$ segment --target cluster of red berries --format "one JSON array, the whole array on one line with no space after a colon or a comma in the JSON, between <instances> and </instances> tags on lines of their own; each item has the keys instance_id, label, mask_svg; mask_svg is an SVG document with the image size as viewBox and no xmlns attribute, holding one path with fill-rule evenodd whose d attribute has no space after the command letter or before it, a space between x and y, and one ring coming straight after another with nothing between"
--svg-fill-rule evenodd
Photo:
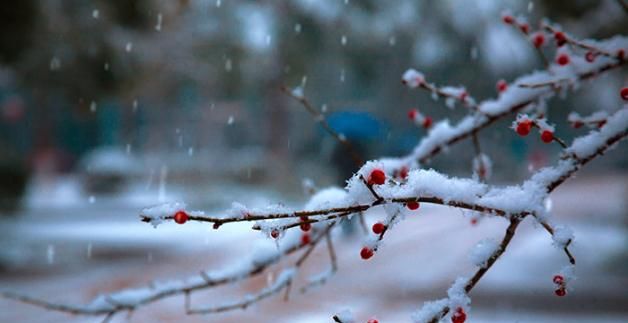
<instances>
[{"instance_id":1,"label":"cluster of red berries","mask_svg":"<svg viewBox=\"0 0 628 323\"><path fill-rule=\"evenodd\" d=\"M371 319L370 319L366 322L369 323L379 323L379 321L377 319L373 318Z\"/></svg>"},{"instance_id":2,"label":"cluster of red berries","mask_svg":"<svg viewBox=\"0 0 628 323\"><path fill-rule=\"evenodd\" d=\"M515 130L519 135L523 137L527 136L530 132L532 127L535 126L535 123L528 119L525 119L525 120L518 122ZM545 143L551 143L554 139L554 135L552 131L548 130L543 130L541 133L541 140Z\"/></svg>"},{"instance_id":3,"label":"cluster of red berries","mask_svg":"<svg viewBox=\"0 0 628 323\"><path fill-rule=\"evenodd\" d=\"M466 314L463 308L462 307L458 307L454 313L452 314L451 319L452 323L464 323L466 320Z\"/></svg>"},{"instance_id":4,"label":"cluster of red berries","mask_svg":"<svg viewBox=\"0 0 628 323\"><path fill-rule=\"evenodd\" d=\"M301 236L301 243L302 245L306 245L310 244L311 240L310 236L308 232L311 228L311 224L307 216L301 216L300 219L301 221L300 228L303 232Z\"/></svg>"},{"instance_id":5,"label":"cluster of red berries","mask_svg":"<svg viewBox=\"0 0 628 323\"><path fill-rule=\"evenodd\" d=\"M186 223L189 219L189 215L184 211L180 210L182 211L177 211L174 215L174 221L178 224L182 224Z\"/></svg>"},{"instance_id":6,"label":"cluster of red berries","mask_svg":"<svg viewBox=\"0 0 628 323\"><path fill-rule=\"evenodd\" d=\"M556 288L554 292L556 296L562 297L566 295L566 283L564 277L561 275L556 275L552 278L555 285L556 283Z\"/></svg>"},{"instance_id":7,"label":"cluster of red berries","mask_svg":"<svg viewBox=\"0 0 628 323\"><path fill-rule=\"evenodd\" d=\"M428 116L423 116L422 113L421 115L417 109L412 109L408 111L408 118L414 122L422 123L421 124L425 129L430 128L433 122L432 118ZM465 100L463 99L461 98L461 100Z\"/></svg>"},{"instance_id":8,"label":"cluster of red berries","mask_svg":"<svg viewBox=\"0 0 628 323\"><path fill-rule=\"evenodd\" d=\"M528 34L530 28L528 23L522 22L518 22L512 15L506 14L502 16L503 23L511 25L516 25L524 34Z\"/></svg>"},{"instance_id":9,"label":"cluster of red berries","mask_svg":"<svg viewBox=\"0 0 628 323\"><path fill-rule=\"evenodd\" d=\"M592 124L597 125L598 128L602 128L606 123L607 121L606 119L603 119L599 120L586 122L590 125ZM576 129L580 128L585 124L583 121L577 120L571 122L571 126Z\"/></svg>"},{"instance_id":10,"label":"cluster of red berries","mask_svg":"<svg viewBox=\"0 0 628 323\"><path fill-rule=\"evenodd\" d=\"M301 222L300 227L303 232L308 232L311 228L311 224L307 216L301 216L300 218Z\"/></svg>"}]
</instances>

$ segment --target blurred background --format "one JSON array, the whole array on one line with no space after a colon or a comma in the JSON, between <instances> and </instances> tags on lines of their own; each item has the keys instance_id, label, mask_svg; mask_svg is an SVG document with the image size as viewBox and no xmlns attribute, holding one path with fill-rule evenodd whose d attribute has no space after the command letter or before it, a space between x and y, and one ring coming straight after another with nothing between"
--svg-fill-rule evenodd
<instances>
[{"instance_id":1,"label":"blurred background","mask_svg":"<svg viewBox=\"0 0 628 323\"><path fill-rule=\"evenodd\" d=\"M429 80L441 85L464 85L475 99L496 97L495 83L500 79L508 80L544 66L525 37L499 19L503 9L527 16L533 27L545 16L580 38L605 38L628 31L625 0L531 1L291 0L262 2L238 0L21 0L0 7L0 285L54 300L84 302L96 294L174 276L184 277L202 268L220 268L234 251L244 252L261 237L237 225L213 233L202 225L151 227L138 221L139 209L161 202L184 200L193 208L219 212L237 200L253 207L279 202L297 207L307 199L301 182L312 178L315 186L343 185L354 169L345 151L321 129L299 104L281 92L280 87L304 85L306 97L324 112L335 129L346 134L367 159L408 154L426 132L407 121L407 111L414 107L437 120L448 118L454 122L466 114L463 108L450 109L424 92L408 90L399 83L401 75L410 66L422 71ZM620 147L587 167L578 178L556 192L555 215L591 241L574 246L583 263L582 290L558 303L551 294L550 276L561 267L561 260L542 231L531 228L512 247L521 257L506 257L487 277L488 292L478 288L480 312L469 321L551 321L569 314L572 322L628 321L628 297L621 287L628 285L627 209L628 155L625 146ZM273 300L247 311L216 317L184 317L179 299L135 316L129 320L229 321L326 322L341 304L351 304L351 296L369 294L357 309L374 309L384 322L406 321L409 313L427 299L439 297L454 277L465 272L451 267L480 237L500 234L505 224L492 218L473 227L455 211L427 207L425 218L411 220L390 243L390 255L374 260L373 269L389 274L380 284L390 292L376 295L372 287L359 287L370 279L349 274L365 265L354 257L361 236L346 245L347 263L330 285L307 295L296 294L292 303ZM505 120L480 135L483 150L493 159L494 176L488 181L495 184L519 183L533 170L556 162L558 149L527 138L520 138L507 128L512 120ZM571 129L565 119L569 112L616 111L622 104L616 91L628 81L625 67L585 85L577 93L549 101L549 117L565 139L587 131ZM67 322L68 316L0 299L0 321ZM465 142L434 159L428 166L456 176L470 176L473 151ZM409 263L420 278L401 280L396 271L408 272ZM253 291L257 285L238 285L233 296ZM532 269L521 265L534 259L547 265ZM442 248L411 250L427 241ZM420 271L435 260L434 274ZM517 282L499 279L517 271ZM538 243L543 251L531 253L529 243ZM453 240L442 232L461 230ZM401 253L404 247L414 256L410 261ZM77 321L98 321L91 318L71 317ZM320 308L307 303L316 298Z\"/></svg>"}]
</instances>

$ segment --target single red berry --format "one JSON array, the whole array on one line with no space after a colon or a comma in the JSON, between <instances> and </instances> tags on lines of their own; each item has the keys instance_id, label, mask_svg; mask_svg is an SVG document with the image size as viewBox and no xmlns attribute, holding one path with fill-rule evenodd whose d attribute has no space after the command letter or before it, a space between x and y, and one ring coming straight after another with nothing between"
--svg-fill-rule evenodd
<instances>
[{"instance_id":1,"label":"single red berry","mask_svg":"<svg viewBox=\"0 0 628 323\"><path fill-rule=\"evenodd\" d=\"M556 45L559 47L563 46L567 41L567 39L564 33L560 31L556 31L554 34L554 37L556 41Z\"/></svg>"},{"instance_id":2,"label":"single red berry","mask_svg":"<svg viewBox=\"0 0 628 323\"><path fill-rule=\"evenodd\" d=\"M594 52L590 51L588 51L585 55L585 60L590 63L592 63L595 59L596 58L596 54Z\"/></svg>"},{"instance_id":3,"label":"single red berry","mask_svg":"<svg viewBox=\"0 0 628 323\"><path fill-rule=\"evenodd\" d=\"M477 218L472 218L470 221L471 225L476 225L478 222Z\"/></svg>"},{"instance_id":4,"label":"single red berry","mask_svg":"<svg viewBox=\"0 0 628 323\"><path fill-rule=\"evenodd\" d=\"M385 183L386 177L385 173L380 169L375 169L371 171L371 172L368 179L368 184L371 185L378 184L376 185L381 185Z\"/></svg>"},{"instance_id":5,"label":"single red berry","mask_svg":"<svg viewBox=\"0 0 628 323\"><path fill-rule=\"evenodd\" d=\"M451 319L452 323L464 323L466 320L466 314L462 308L460 307L457 308L457 309L452 315Z\"/></svg>"},{"instance_id":6,"label":"single red berry","mask_svg":"<svg viewBox=\"0 0 628 323\"><path fill-rule=\"evenodd\" d=\"M553 278L553 282L556 284L563 284L564 280L564 277L561 275L555 275Z\"/></svg>"},{"instance_id":7,"label":"single red berry","mask_svg":"<svg viewBox=\"0 0 628 323\"><path fill-rule=\"evenodd\" d=\"M500 93L506 91L506 90L508 87L508 85L506 81L502 79L496 83L497 92L498 91Z\"/></svg>"},{"instance_id":8,"label":"single red berry","mask_svg":"<svg viewBox=\"0 0 628 323\"><path fill-rule=\"evenodd\" d=\"M418 113L418 110L416 109L412 109L410 110L409 110L407 115L410 120L415 120L416 117Z\"/></svg>"},{"instance_id":9,"label":"single red berry","mask_svg":"<svg viewBox=\"0 0 628 323\"><path fill-rule=\"evenodd\" d=\"M410 210L417 210L420 206L419 202L413 201L411 201L406 203L406 207Z\"/></svg>"},{"instance_id":10,"label":"single red berry","mask_svg":"<svg viewBox=\"0 0 628 323\"><path fill-rule=\"evenodd\" d=\"M623 100L628 101L628 87L625 87L621 89L620 94Z\"/></svg>"},{"instance_id":11,"label":"single red berry","mask_svg":"<svg viewBox=\"0 0 628 323\"><path fill-rule=\"evenodd\" d=\"M399 172L399 177L402 179L406 179L408 175L409 170L408 167L404 166L402 166Z\"/></svg>"},{"instance_id":12,"label":"single red berry","mask_svg":"<svg viewBox=\"0 0 628 323\"><path fill-rule=\"evenodd\" d=\"M279 237L280 233L280 231L276 229L274 229L270 232L270 236L274 239L277 239Z\"/></svg>"},{"instance_id":13,"label":"single red berry","mask_svg":"<svg viewBox=\"0 0 628 323\"><path fill-rule=\"evenodd\" d=\"M483 165L485 164L480 164L477 171L478 176L482 179L484 179L486 176L487 171L485 166Z\"/></svg>"},{"instance_id":14,"label":"single red berry","mask_svg":"<svg viewBox=\"0 0 628 323\"><path fill-rule=\"evenodd\" d=\"M561 287L555 290L555 295L561 297L565 296L566 295L566 291L564 287Z\"/></svg>"},{"instance_id":15,"label":"single red berry","mask_svg":"<svg viewBox=\"0 0 628 323\"><path fill-rule=\"evenodd\" d=\"M304 222L307 221L308 221L308 216L304 215L301 215L300 218L300 220Z\"/></svg>"},{"instance_id":16,"label":"single red berry","mask_svg":"<svg viewBox=\"0 0 628 323\"><path fill-rule=\"evenodd\" d=\"M385 226L383 223L379 222L378 222L374 224L373 223L372 229L373 233L378 234L378 235L385 231Z\"/></svg>"},{"instance_id":17,"label":"single red berry","mask_svg":"<svg viewBox=\"0 0 628 323\"><path fill-rule=\"evenodd\" d=\"M543 33L541 32L539 32L535 34L533 38L533 43L536 48L540 48L545 42L545 37Z\"/></svg>"},{"instance_id":18,"label":"single red berry","mask_svg":"<svg viewBox=\"0 0 628 323\"><path fill-rule=\"evenodd\" d=\"M301 223L300 226L301 230L305 232L309 231L311 228L311 223L307 222L303 222L305 223Z\"/></svg>"},{"instance_id":19,"label":"single red berry","mask_svg":"<svg viewBox=\"0 0 628 323\"><path fill-rule=\"evenodd\" d=\"M426 128L430 128L432 124L432 118L428 116L424 118L423 127Z\"/></svg>"},{"instance_id":20,"label":"single red berry","mask_svg":"<svg viewBox=\"0 0 628 323\"><path fill-rule=\"evenodd\" d=\"M362 259L366 260L372 257L374 254L373 250L367 247L363 247L360 252L360 255Z\"/></svg>"},{"instance_id":21,"label":"single red berry","mask_svg":"<svg viewBox=\"0 0 628 323\"><path fill-rule=\"evenodd\" d=\"M301 243L302 245L306 245L310 244L311 241L310 236L308 233L303 233L301 236Z\"/></svg>"},{"instance_id":22,"label":"single red berry","mask_svg":"<svg viewBox=\"0 0 628 323\"><path fill-rule=\"evenodd\" d=\"M604 120L599 120L597 124L598 128L602 128L606 123L608 121Z\"/></svg>"},{"instance_id":23,"label":"single red berry","mask_svg":"<svg viewBox=\"0 0 628 323\"><path fill-rule=\"evenodd\" d=\"M220 229L219 228L221 225L221 223L215 222L212 227L213 227L214 230Z\"/></svg>"},{"instance_id":24,"label":"single red berry","mask_svg":"<svg viewBox=\"0 0 628 323\"><path fill-rule=\"evenodd\" d=\"M468 95L469 94L465 91L462 91L459 96L459 99L464 102L466 99Z\"/></svg>"},{"instance_id":25,"label":"single red berry","mask_svg":"<svg viewBox=\"0 0 628 323\"><path fill-rule=\"evenodd\" d=\"M562 66L569 64L570 60L569 56L568 55L563 53L564 54L560 54L556 59L556 63Z\"/></svg>"},{"instance_id":26,"label":"single red berry","mask_svg":"<svg viewBox=\"0 0 628 323\"><path fill-rule=\"evenodd\" d=\"M510 15L504 15L502 18L503 22L507 24L513 24L514 22L514 17Z\"/></svg>"},{"instance_id":27,"label":"single red berry","mask_svg":"<svg viewBox=\"0 0 628 323\"><path fill-rule=\"evenodd\" d=\"M584 123L580 121L576 121L572 123L572 127L576 129L581 128L584 124Z\"/></svg>"},{"instance_id":28,"label":"single red berry","mask_svg":"<svg viewBox=\"0 0 628 323\"><path fill-rule=\"evenodd\" d=\"M552 132L548 130L544 130L541 134L541 140L545 143L549 143L553 141L554 139L553 132Z\"/></svg>"},{"instance_id":29,"label":"single red berry","mask_svg":"<svg viewBox=\"0 0 628 323\"><path fill-rule=\"evenodd\" d=\"M378 323L380 322L376 319L370 319L366 322L369 323Z\"/></svg>"},{"instance_id":30,"label":"single red berry","mask_svg":"<svg viewBox=\"0 0 628 323\"><path fill-rule=\"evenodd\" d=\"M528 120L523 120L525 121L522 121L517 124L516 131L519 135L523 137L528 135L530 133L532 125L532 122Z\"/></svg>"},{"instance_id":31,"label":"single red berry","mask_svg":"<svg viewBox=\"0 0 628 323\"><path fill-rule=\"evenodd\" d=\"M521 31L525 34L528 34L529 32L529 25L526 23L522 23L519 27Z\"/></svg>"},{"instance_id":32,"label":"single red berry","mask_svg":"<svg viewBox=\"0 0 628 323\"><path fill-rule=\"evenodd\" d=\"M175 213L174 217L174 221L178 224L183 224L187 222L189 218L189 217L187 213L183 211L179 211Z\"/></svg>"},{"instance_id":33,"label":"single red berry","mask_svg":"<svg viewBox=\"0 0 628 323\"><path fill-rule=\"evenodd\" d=\"M617 57L620 61L624 60L625 56L625 50L623 49L619 49L617 52Z\"/></svg>"}]
</instances>

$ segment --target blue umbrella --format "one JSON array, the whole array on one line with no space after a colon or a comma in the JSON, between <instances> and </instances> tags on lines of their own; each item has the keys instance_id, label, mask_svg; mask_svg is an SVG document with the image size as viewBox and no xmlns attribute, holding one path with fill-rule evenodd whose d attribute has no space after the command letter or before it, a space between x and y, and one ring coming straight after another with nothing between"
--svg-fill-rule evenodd
<instances>
[{"instance_id":1,"label":"blue umbrella","mask_svg":"<svg viewBox=\"0 0 628 323\"><path fill-rule=\"evenodd\" d=\"M328 116L327 120L331 128L337 132L344 135L348 139L354 141L366 141L375 139L384 135L385 133L385 125L374 117L368 113L364 112L343 111L333 113ZM321 127L320 131L324 131Z\"/></svg>"}]
</instances>

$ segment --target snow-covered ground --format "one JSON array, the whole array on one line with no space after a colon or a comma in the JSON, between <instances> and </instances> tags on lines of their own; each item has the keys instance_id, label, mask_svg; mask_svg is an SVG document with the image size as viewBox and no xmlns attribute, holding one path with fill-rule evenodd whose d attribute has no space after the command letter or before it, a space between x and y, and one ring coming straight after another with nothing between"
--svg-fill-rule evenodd
<instances>
[{"instance_id":1,"label":"snow-covered ground","mask_svg":"<svg viewBox=\"0 0 628 323\"><path fill-rule=\"evenodd\" d=\"M155 279L186 277L204 269L220 269L247 252L263 236L248 229L248 224L226 225L217 231L200 224L177 225L170 223L155 228L138 220L138 209L154 202L155 195L140 196L132 194L127 198L91 200L70 187L75 184L69 179L61 193L75 198L75 203L47 207L42 194L31 193L27 208L18 217L1 219L0 226L4 269L0 273L0 286L54 301L84 303L100 293L146 284ZM182 296L174 297L140 308L128 320L132 322L330 322L331 315L349 307L360 323L375 315L382 322L408 322L410 314L425 301L443 297L447 288L457 276L470 274L474 268L469 253L475 243L485 238L500 238L507 224L502 218L483 219L475 226L457 210L424 204L419 211L390 232L377 254L367 262L359 258L360 237L337 236L340 271L326 284L303 294L293 287L288 303L278 296L241 311L205 316L185 316ZM628 176L578 177L558 189L552 197L555 222L570 225L577 238L572 248L578 262L574 289L564 298L554 297L551 277L567 263L564 255L554 247L548 234L528 219L522 225L506 253L488 273L472 293L472 309L467 322L628 322L628 265L627 216ZM74 316L49 311L0 298L0 322L98 322L101 318ZM271 275L280 272L280 265L255 280L192 295L192 305L221 304L263 288ZM327 269L328 258L323 247L318 249L299 276L298 283L303 283L310 276ZM223 197L236 200L260 194L260 190L240 188ZM367 219L371 223L382 216L376 211L368 214ZM217 210L224 202L209 204L207 211ZM126 314L119 314L114 321L127 321ZM171 197L176 197L177 190L173 188Z\"/></svg>"}]
</instances>

